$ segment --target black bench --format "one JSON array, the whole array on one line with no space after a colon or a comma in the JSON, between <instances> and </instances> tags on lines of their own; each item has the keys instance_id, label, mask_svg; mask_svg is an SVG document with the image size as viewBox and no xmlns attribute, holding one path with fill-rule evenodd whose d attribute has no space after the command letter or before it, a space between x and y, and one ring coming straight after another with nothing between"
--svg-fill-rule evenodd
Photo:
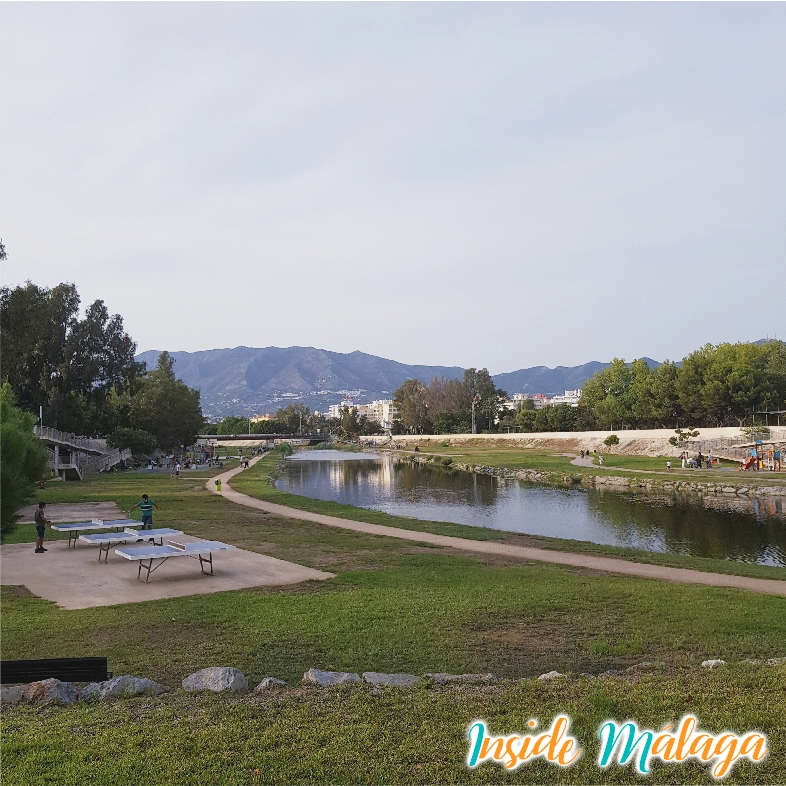
<instances>
[{"instance_id":1,"label":"black bench","mask_svg":"<svg viewBox=\"0 0 786 786\"><path fill-rule=\"evenodd\" d=\"M53 678L66 682L100 682L112 678L112 673L107 670L107 657L87 657L83 658L65 658L51 659L0 661L0 683L5 684L26 683Z\"/></svg>"}]
</instances>

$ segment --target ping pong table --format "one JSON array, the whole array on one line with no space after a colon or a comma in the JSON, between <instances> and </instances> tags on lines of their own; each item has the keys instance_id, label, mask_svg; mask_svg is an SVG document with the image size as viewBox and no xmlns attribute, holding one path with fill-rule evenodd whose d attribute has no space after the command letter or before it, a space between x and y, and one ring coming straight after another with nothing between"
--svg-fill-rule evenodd
<instances>
[{"instance_id":1,"label":"ping pong table","mask_svg":"<svg viewBox=\"0 0 786 786\"><path fill-rule=\"evenodd\" d=\"M197 541L184 543L168 540L165 545L157 546L127 547L115 549L115 553L126 559L138 561L138 579L141 580L141 570L146 570L145 584L149 582L150 574L169 559L175 557L188 556L199 560L201 572L205 575L214 575L212 557L213 552L231 549L236 547L217 541ZM205 570L205 565L209 565L210 571Z\"/></svg>"},{"instance_id":2,"label":"ping pong table","mask_svg":"<svg viewBox=\"0 0 786 786\"><path fill-rule=\"evenodd\" d=\"M67 532L69 536L68 546L75 548L80 536L80 533L88 531L112 531L117 532L131 528L141 526L142 522L134 520L126 519L104 521L95 519L90 522L83 522L63 524L54 524L51 528L56 531L61 532Z\"/></svg>"},{"instance_id":3,"label":"ping pong table","mask_svg":"<svg viewBox=\"0 0 786 786\"><path fill-rule=\"evenodd\" d=\"M127 528L122 532L114 532L86 534L79 535L79 540L94 545L99 544L99 562L107 563L109 551L111 546L132 541L138 542L145 540L152 541L153 545L163 545L163 537L183 535L182 531L169 528L164 528L141 530ZM155 544L157 539L159 543Z\"/></svg>"}]
</instances>

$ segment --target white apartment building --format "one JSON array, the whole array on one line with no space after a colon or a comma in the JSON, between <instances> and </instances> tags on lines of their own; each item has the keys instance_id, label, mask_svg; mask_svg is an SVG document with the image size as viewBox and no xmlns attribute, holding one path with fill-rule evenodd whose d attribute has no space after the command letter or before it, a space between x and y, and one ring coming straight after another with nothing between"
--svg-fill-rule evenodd
<instances>
[{"instance_id":1,"label":"white apartment building","mask_svg":"<svg viewBox=\"0 0 786 786\"><path fill-rule=\"evenodd\" d=\"M355 404L351 402L343 402L340 404L330 405L328 411L328 417L334 419L339 419L341 416L341 410L345 408L356 408L359 417L365 415L369 421L377 422L384 428L390 428L394 419L397 417L397 412L392 399L379 400L363 404Z\"/></svg>"},{"instance_id":2,"label":"white apartment building","mask_svg":"<svg viewBox=\"0 0 786 786\"><path fill-rule=\"evenodd\" d=\"M551 401L552 405L563 404L567 404L573 407L578 407L579 402L582 392L580 388L576 390L566 390L563 395L553 397Z\"/></svg>"}]
</instances>

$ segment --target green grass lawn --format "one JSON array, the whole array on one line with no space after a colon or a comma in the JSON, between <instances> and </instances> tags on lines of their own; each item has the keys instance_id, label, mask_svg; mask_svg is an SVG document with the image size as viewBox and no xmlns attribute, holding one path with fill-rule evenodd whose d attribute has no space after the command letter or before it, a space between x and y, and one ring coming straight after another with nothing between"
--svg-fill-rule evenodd
<instances>
[{"instance_id":1,"label":"green grass lawn","mask_svg":"<svg viewBox=\"0 0 786 786\"><path fill-rule=\"evenodd\" d=\"M132 784L143 786L270 784L553 783L557 784L712 783L707 764L664 765L654 761L651 775L639 777L629 767L601 770L595 765L599 747L596 731L605 720L634 718L643 726L658 729L689 711L697 714L703 727L711 731L759 729L768 735L771 753L761 764L739 761L723 783L784 783L786 735L781 703L786 687L786 668L744 667L709 672L643 675L640 679L518 681L489 686L372 690L360 687L334 689L300 688L270 695L239 698L177 694L153 700L126 700L100 706L77 705L62 709L19 708L3 715L3 781L18 786L45 784ZM574 766L564 770L537 760L512 773L487 762L471 772L463 766L467 752L466 731L470 721L481 717L495 734L524 732L527 719L535 716L544 728L561 713L568 713L573 721L571 732L582 744L582 754Z\"/></svg>"},{"instance_id":2,"label":"green grass lawn","mask_svg":"<svg viewBox=\"0 0 786 786\"><path fill-rule=\"evenodd\" d=\"M433 443L419 445L421 454L449 457L456 462L516 470L527 469L573 475L596 474L627 476L635 475L637 479L649 477L665 480L689 480L706 483L743 482L748 485L786 485L786 475L782 473L760 472L737 472L738 463L722 461L720 468L700 470L682 469L679 460L672 457L672 470L669 478L665 478L667 456L656 457L623 455L607 450L603 451L605 467L598 466L597 455L593 456L593 467L583 467L570 464L574 455L564 455L560 452L507 446L492 446L484 444L466 444L450 445ZM412 450L402 450L400 454L412 454Z\"/></svg>"},{"instance_id":3,"label":"green grass lawn","mask_svg":"<svg viewBox=\"0 0 786 786\"><path fill-rule=\"evenodd\" d=\"M46 501L114 500L125 510L145 491L160 505L155 523L336 573L335 579L282 588L260 588L67 612L18 588L2 587L3 659L106 655L113 673L146 676L176 688L185 675L205 666L232 665L244 671L252 685L268 674L296 684L308 667L353 671L490 672L510 679L491 686L394 690L297 688L275 696L238 698L186 696L180 691L162 699L122 701L109 705L43 709L18 706L2 713L2 783L204 784L338 782L355 783L506 782L526 778L541 782L630 782L638 779L629 770L596 770L590 748L595 727L610 714L658 725L694 710L711 730L759 728L772 735L772 754L762 766L738 765L728 782L778 782L786 779L785 667L731 666L708 673L697 666L703 659L721 657L729 661L786 656L786 599L752 593L656 582L543 564L474 556L282 518L238 506L204 490L204 477L180 479L125 474L54 486L40 493ZM464 769L466 727L476 717L485 717L499 733L517 731L530 716L547 719L559 712L569 712L588 743L588 753L576 767L562 771L538 763L512 775L488 764L471 773ZM624 667L645 660L669 664L653 674L596 681L574 677L544 684L530 678L553 669L572 675ZM710 783L705 766L658 767L650 782ZM247 483L260 489L275 460L268 458L231 482L239 490Z\"/></svg>"}]
</instances>

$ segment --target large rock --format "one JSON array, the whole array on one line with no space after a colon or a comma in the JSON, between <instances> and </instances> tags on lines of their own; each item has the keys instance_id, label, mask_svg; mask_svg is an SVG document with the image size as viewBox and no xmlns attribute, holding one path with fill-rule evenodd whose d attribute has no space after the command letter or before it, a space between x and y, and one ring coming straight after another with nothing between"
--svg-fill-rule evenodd
<instances>
[{"instance_id":1,"label":"large rock","mask_svg":"<svg viewBox=\"0 0 786 786\"><path fill-rule=\"evenodd\" d=\"M206 690L216 692L223 692L246 693L248 689L247 679L239 670L229 667L209 667L190 675L183 680L182 687L188 691L201 691Z\"/></svg>"},{"instance_id":2,"label":"large rock","mask_svg":"<svg viewBox=\"0 0 786 786\"><path fill-rule=\"evenodd\" d=\"M287 683L279 679L272 677L266 677L254 688L254 693L262 693L272 689L284 688L287 687Z\"/></svg>"},{"instance_id":3,"label":"large rock","mask_svg":"<svg viewBox=\"0 0 786 786\"><path fill-rule=\"evenodd\" d=\"M725 661L721 659L712 659L710 660L706 660L700 664L702 667L712 669L725 664Z\"/></svg>"},{"instance_id":4,"label":"large rock","mask_svg":"<svg viewBox=\"0 0 786 786\"><path fill-rule=\"evenodd\" d=\"M496 679L495 675L489 673L485 674L460 674L438 673L428 673L424 676L437 684L459 683L482 682L488 682Z\"/></svg>"},{"instance_id":5,"label":"large rock","mask_svg":"<svg viewBox=\"0 0 786 786\"><path fill-rule=\"evenodd\" d=\"M556 671L550 671L550 672L542 674L536 679L541 680L548 680L560 678L564 678L565 675Z\"/></svg>"},{"instance_id":6,"label":"large rock","mask_svg":"<svg viewBox=\"0 0 786 786\"><path fill-rule=\"evenodd\" d=\"M0 703L11 704L17 704L22 698L26 685L16 685L14 686L7 687L0 689Z\"/></svg>"},{"instance_id":7,"label":"large rock","mask_svg":"<svg viewBox=\"0 0 786 786\"><path fill-rule=\"evenodd\" d=\"M363 672L363 678L367 683L378 686L404 687L408 687L413 685L420 681L420 677L413 675L401 673L393 674L370 672Z\"/></svg>"},{"instance_id":8,"label":"large rock","mask_svg":"<svg viewBox=\"0 0 786 786\"><path fill-rule=\"evenodd\" d=\"M21 700L42 705L57 704L67 705L75 703L78 699L77 691L72 684L55 679L48 679L27 684L23 689Z\"/></svg>"},{"instance_id":9,"label":"large rock","mask_svg":"<svg viewBox=\"0 0 786 786\"><path fill-rule=\"evenodd\" d=\"M353 673L326 671L311 668L304 673L303 682L312 683L324 687L352 683L357 683L361 682L361 678L357 673Z\"/></svg>"},{"instance_id":10,"label":"large rock","mask_svg":"<svg viewBox=\"0 0 786 786\"><path fill-rule=\"evenodd\" d=\"M116 698L128 698L136 696L150 696L154 697L170 691L168 687L157 683L149 679L125 675L113 678L107 681L89 684L79 694L79 699L83 701L115 699Z\"/></svg>"}]
</instances>

